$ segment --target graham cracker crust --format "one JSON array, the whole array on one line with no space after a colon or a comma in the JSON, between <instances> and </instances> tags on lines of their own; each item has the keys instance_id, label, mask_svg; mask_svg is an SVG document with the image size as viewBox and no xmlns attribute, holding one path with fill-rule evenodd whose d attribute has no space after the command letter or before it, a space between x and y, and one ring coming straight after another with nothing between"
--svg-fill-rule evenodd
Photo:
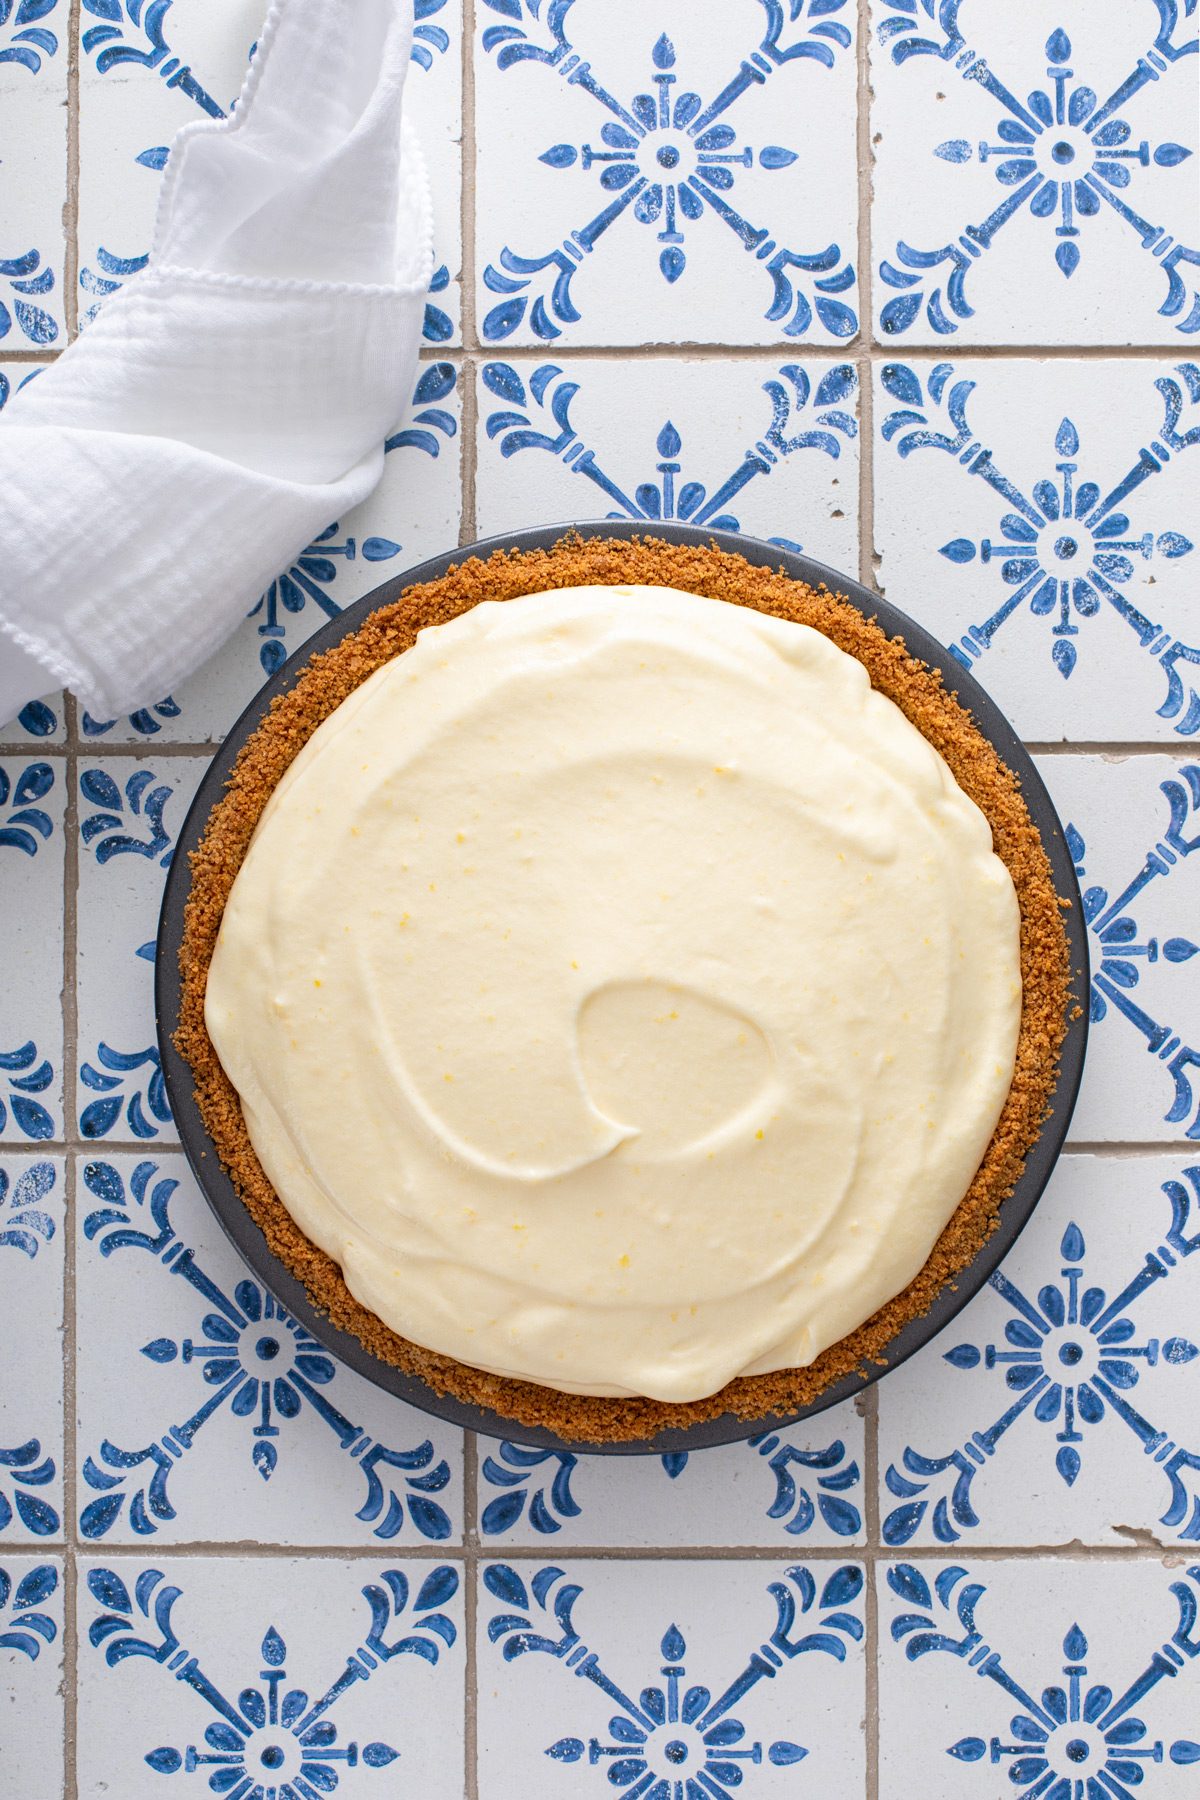
<instances>
[{"instance_id":1,"label":"graham cracker crust","mask_svg":"<svg viewBox=\"0 0 1200 1800\"><path fill-rule=\"evenodd\" d=\"M221 1161L273 1253L302 1281L315 1305L378 1357L425 1381L432 1389L573 1441L623 1442L732 1413L743 1420L788 1413L812 1402L832 1383L876 1360L903 1325L927 1312L941 1289L966 1268L998 1224L1000 1204L1012 1191L1048 1111L1070 1002L1069 948L1048 860L1015 778L940 677L842 598L712 547L566 537L551 551L495 553L485 562L472 558L372 614L358 631L312 662L291 692L273 702L268 717L243 749L195 854L181 950L181 1023L174 1042L195 1075L197 1104ZM906 1289L808 1366L733 1381L713 1396L686 1404L577 1396L490 1374L422 1348L397 1335L351 1296L338 1265L302 1234L264 1174L246 1131L238 1095L219 1063L203 1021L207 974L227 898L268 797L311 733L376 669L411 646L421 628L446 623L475 605L560 588L621 583L670 586L810 625L865 665L873 686L892 700L945 759L959 784L984 812L1018 895L1021 919L1022 1014L1012 1086L980 1168L921 1271Z\"/></svg>"}]
</instances>

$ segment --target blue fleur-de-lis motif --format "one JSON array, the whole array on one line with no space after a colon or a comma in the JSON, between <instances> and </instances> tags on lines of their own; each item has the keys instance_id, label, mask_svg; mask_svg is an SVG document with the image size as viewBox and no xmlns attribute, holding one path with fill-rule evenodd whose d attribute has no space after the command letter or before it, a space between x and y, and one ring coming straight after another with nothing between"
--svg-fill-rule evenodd
<instances>
[{"instance_id":1,"label":"blue fleur-de-lis motif","mask_svg":"<svg viewBox=\"0 0 1200 1800\"><path fill-rule=\"evenodd\" d=\"M999 520L999 541L958 537L940 546L940 553L957 566L995 563L1002 581L1013 589L981 624L973 625L949 651L966 668L992 647L996 635L1028 600L1031 613L1050 622L1052 665L1067 679L1076 666L1080 625L1107 604L1129 625L1141 649L1162 665L1169 689L1157 716L1180 720L1173 729L1185 736L1200 730L1200 695L1192 689L1187 706L1179 665L1200 664L1200 652L1150 621L1120 589L1134 577L1133 558L1175 560L1192 552L1193 543L1177 531L1137 533L1123 507L1133 492L1179 454L1200 442L1200 422L1180 434L1185 388L1189 407L1200 401L1200 368L1190 362L1177 366L1179 381L1164 376L1155 382L1164 405L1164 423L1150 450L1143 447L1119 479L1079 479L1080 436L1070 418L1063 418L1055 437L1053 460L1056 476L1033 481L1028 494L997 469L991 452L978 441L966 419L967 402L976 382L964 378L952 382L953 364L939 362L927 375L925 389L912 367L892 362L881 369L881 384L900 407L886 416L880 431L902 458L929 448L953 455L968 475L978 477L1013 509ZM929 414L944 407L953 431L930 429Z\"/></svg>"},{"instance_id":2,"label":"blue fleur-de-lis motif","mask_svg":"<svg viewBox=\"0 0 1200 1800\"><path fill-rule=\"evenodd\" d=\"M0 828L0 848L18 849L31 858L37 854L40 840L48 840L53 834L53 822L47 813L34 803L43 799L53 788L55 781L54 766L47 762L36 762L28 765L14 776L0 763L0 818L9 809Z\"/></svg>"},{"instance_id":3,"label":"blue fleur-de-lis motif","mask_svg":"<svg viewBox=\"0 0 1200 1800\"><path fill-rule=\"evenodd\" d=\"M622 1710L607 1722L611 1743L564 1736L544 1752L557 1763L606 1765L609 1783L624 1788L632 1800L667 1800L684 1791L691 1800L720 1800L741 1783L749 1768L766 1761L777 1767L798 1763L809 1751L789 1740L746 1743L746 1727L732 1715L759 1682L805 1652L822 1652L844 1663L848 1640L860 1643L865 1632L859 1614L847 1610L861 1595L864 1576L850 1564L830 1572L819 1593L814 1573L802 1564L786 1570L787 1580L769 1583L767 1591L777 1607L774 1631L715 1700L706 1685L685 1685L687 1644L677 1626L671 1623L661 1640L664 1685L643 1687L636 1702L605 1670L597 1653L582 1642L572 1612L584 1588L555 1566L541 1566L528 1585L509 1564L487 1564L483 1577L485 1589L507 1609L489 1620L488 1636L508 1663L527 1653L543 1653L595 1686ZM815 1630L793 1637L798 1614L807 1614L816 1604ZM555 1621L544 1629L535 1608Z\"/></svg>"},{"instance_id":4,"label":"blue fleur-de-lis motif","mask_svg":"<svg viewBox=\"0 0 1200 1800\"><path fill-rule=\"evenodd\" d=\"M163 813L175 790L166 784L153 785L157 778L152 770L139 765L124 784L124 798L113 776L102 769L86 769L80 776L80 795L88 806L101 809L90 813L80 821L83 846L93 847L97 862L103 866L116 855L136 854L157 862L164 869L170 865L173 843L172 836L164 824ZM131 819L143 823L149 835L136 835Z\"/></svg>"},{"instance_id":5,"label":"blue fleur-de-lis motif","mask_svg":"<svg viewBox=\"0 0 1200 1800\"><path fill-rule=\"evenodd\" d=\"M81 312L79 322L80 330L94 319L104 298L120 289L128 278L146 267L149 260L148 253L129 258L118 257L103 247L97 247L95 258L101 274L85 264L80 270L79 284L84 293L93 297L93 303ZM142 163L147 157L157 158L158 151L150 151L135 159ZM149 165L160 169L165 164L166 151L164 147L161 162L154 162Z\"/></svg>"},{"instance_id":6,"label":"blue fleur-de-lis motif","mask_svg":"<svg viewBox=\"0 0 1200 1800\"><path fill-rule=\"evenodd\" d=\"M252 1421L250 1461L265 1482L277 1469L281 1422L296 1419L305 1405L331 1429L342 1451L363 1470L368 1492L357 1518L379 1523L373 1534L385 1542L399 1535L406 1514L424 1538L440 1542L451 1535L451 1519L432 1497L450 1484L450 1467L427 1439L411 1450L394 1451L351 1422L322 1390L335 1382L340 1368L312 1336L252 1280L245 1277L229 1295L202 1270L194 1250L181 1242L170 1220L170 1199L178 1185L149 1160L133 1169L127 1193L121 1173L109 1162L89 1163L83 1170L85 1187L101 1204L84 1219L84 1234L104 1258L125 1250L139 1250L188 1283L209 1306L195 1338L153 1337L140 1353L157 1366L199 1367L203 1383L213 1391L182 1425L173 1425L147 1447L128 1452L105 1438L97 1461L89 1455L82 1474L96 1497L84 1505L79 1526L84 1536L95 1541L112 1529L129 1498L129 1523L138 1535L151 1535L176 1514L167 1492L170 1473L180 1459L194 1449L201 1429L227 1405L233 1416ZM404 1473L401 1495L384 1485L392 1468Z\"/></svg>"},{"instance_id":7,"label":"blue fleur-de-lis motif","mask_svg":"<svg viewBox=\"0 0 1200 1800\"><path fill-rule=\"evenodd\" d=\"M854 285L855 271L836 243L809 254L778 247L767 226L753 226L724 196L735 184L735 168L753 169L756 153L723 118L738 99L787 63L806 58L833 67L836 50L851 45L850 29L828 16L841 10L846 0L808 0L803 35L785 49L780 43L785 21L780 0L762 0L769 21L763 41L710 101L690 89L677 94L676 51L664 32L653 47L649 88L625 104L605 89L566 37L567 14L575 0L559 0L548 8L542 29L549 43L533 42L529 28L540 24L540 1L484 0L490 9L515 22L488 26L481 37L484 51L497 51L497 66L504 71L523 61L545 65L612 115L599 129L600 145L559 143L538 158L553 169L599 170L600 187L616 196L546 256L522 256L507 246L483 274L486 287L504 298L485 315L481 335L491 343L509 337L527 316L534 335L548 341L562 336L561 326L581 319L569 289L576 268L624 213L657 230L659 271L671 285L685 272L685 226L711 213L772 275L775 293L764 315L790 336L804 335L812 325L814 304L820 324L833 338L849 338L857 329L857 314L836 296ZM769 144L758 149L759 170L776 171L797 161L794 150ZM813 301L793 281L788 270L812 276ZM793 24L806 11L802 0L790 0Z\"/></svg>"},{"instance_id":8,"label":"blue fleur-de-lis motif","mask_svg":"<svg viewBox=\"0 0 1200 1800\"><path fill-rule=\"evenodd\" d=\"M1096 1025L1107 1019L1112 1005L1146 1038L1148 1052L1165 1064L1175 1083L1175 1097L1163 1118L1178 1125L1188 1118L1194 1097L1189 1068L1200 1067L1200 1050L1185 1044L1171 1025L1159 1023L1129 997L1141 978L1140 962L1156 963L1160 947L1155 937L1138 944L1139 929L1128 909L1152 880L1168 878L1175 867L1200 847L1200 832L1185 838L1184 827L1196 824L1200 809L1200 767L1191 764L1179 767L1178 777L1158 784L1169 806L1169 825L1147 853L1139 871L1111 903L1106 889L1094 884L1083 891L1083 911L1093 942L1093 957L1099 950L1099 967L1093 971L1089 1001L1091 1022ZM1177 967L1195 956L1198 946L1182 936L1172 936L1161 945L1163 960ZM1068 822L1064 836L1078 877L1085 877L1086 842L1073 823ZM1200 1141L1200 1107L1183 1136Z\"/></svg>"},{"instance_id":9,"label":"blue fleur-de-lis motif","mask_svg":"<svg viewBox=\"0 0 1200 1800\"><path fill-rule=\"evenodd\" d=\"M1186 1581L1172 1582L1169 1590L1178 1606L1178 1623L1170 1638L1151 1653L1144 1669L1133 1681L1118 1679L1114 1685L1087 1682L1088 1641L1078 1624L1072 1624L1063 1638L1065 1684L1046 1686L1038 1700L1013 1674L1000 1653L984 1641L975 1613L988 1587L968 1579L969 1571L959 1565L945 1568L930 1582L914 1564L899 1563L888 1569L888 1585L906 1609L891 1620L891 1635L912 1662L934 1652L964 1658L977 1675L993 1682L1023 1709L1010 1719L1008 1730L1015 1743L969 1734L948 1747L945 1753L959 1763L1003 1765L1012 1785L1032 1800L1132 1800L1128 1791L1167 1760L1178 1767L1200 1762L1200 1745L1189 1739L1147 1741L1147 1725L1133 1713L1164 1677L1175 1677L1200 1651L1200 1641L1194 1635L1198 1612L1196 1594ZM936 1613L934 1593L943 1612L954 1611L963 1636L952 1636ZM1200 1567L1185 1571L1191 1582L1200 1585ZM1158 1789L1164 1800L1179 1789L1166 1785Z\"/></svg>"},{"instance_id":10,"label":"blue fleur-de-lis motif","mask_svg":"<svg viewBox=\"0 0 1200 1800\"><path fill-rule=\"evenodd\" d=\"M342 543L332 543L340 528L336 520L274 581L248 616L259 619L259 658L265 674L273 674L287 658L286 625L280 614L300 614L310 599L329 619L338 616L343 609L328 590L336 582L339 566L332 558L340 557L344 568L360 554L370 564L391 560L404 546L383 536L368 536L360 544L348 534ZM457 371L451 363L426 364L414 390L412 404L418 408L411 425L395 433L385 441L385 454L404 448L416 449L436 459L442 447L439 435L449 440L457 434L457 421L453 414L438 404L456 389Z\"/></svg>"},{"instance_id":11,"label":"blue fleur-de-lis motif","mask_svg":"<svg viewBox=\"0 0 1200 1800\"><path fill-rule=\"evenodd\" d=\"M57 1591L59 1576L54 1565L40 1565L28 1571L19 1581L14 1593L10 1574L0 1566L0 1648L19 1652L35 1662L44 1643L53 1643L57 1636L57 1622L39 1609ZM11 1598L11 1610L7 1620L3 1617Z\"/></svg>"},{"instance_id":12,"label":"blue fleur-de-lis motif","mask_svg":"<svg viewBox=\"0 0 1200 1800\"><path fill-rule=\"evenodd\" d=\"M489 1454L481 1467L485 1482L502 1491L482 1509L481 1526L485 1536L499 1536L519 1522L528 1499L530 1525L543 1536L561 1531L563 1519L578 1517L582 1510L571 1492L570 1481L579 1459L569 1452L539 1451L502 1440L498 1449L499 1460ZM533 1486L538 1479L533 1472L547 1466L545 1484Z\"/></svg>"},{"instance_id":13,"label":"blue fleur-de-lis motif","mask_svg":"<svg viewBox=\"0 0 1200 1800\"><path fill-rule=\"evenodd\" d=\"M41 267L41 253L35 248L15 258L0 259L0 277L5 278L11 293L11 308L0 298L0 339L6 338L12 328L14 318L24 337L39 348L53 343L58 335L58 325L51 315L28 296L41 296L52 291L55 284L54 272L50 266Z\"/></svg>"},{"instance_id":14,"label":"blue fleur-de-lis motif","mask_svg":"<svg viewBox=\"0 0 1200 1800\"><path fill-rule=\"evenodd\" d=\"M8 1081L7 1097L0 1099L0 1135L5 1131L10 1113L15 1127L26 1139L37 1142L51 1140L55 1135L53 1119L44 1105L32 1097L46 1090L52 1083L54 1071L48 1058L39 1058L35 1041L29 1040L14 1051L0 1053L0 1078ZM0 1201L4 1191L0 1186Z\"/></svg>"},{"instance_id":15,"label":"blue fleur-de-lis motif","mask_svg":"<svg viewBox=\"0 0 1200 1800\"><path fill-rule=\"evenodd\" d=\"M1011 191L980 225L970 225L941 247L923 251L898 240L895 255L900 267L885 258L878 267L882 282L901 292L881 308L883 333L894 336L910 328L924 303L928 325L943 335L960 329L954 320L973 317L964 282L975 260L992 248L1001 229L1026 206L1039 219L1057 218L1055 260L1064 277L1072 277L1080 262L1080 220L1099 214L1102 202L1128 225L1167 274L1168 290L1159 315L1177 319L1188 297L1181 266L1200 264L1200 252L1177 241L1162 226L1150 223L1121 197L1135 167L1171 169L1193 153L1179 143L1159 143L1152 155L1148 138L1131 147L1132 126L1118 116L1149 82L1158 82L1178 60L1197 51L1196 40L1176 46L1172 40L1180 15L1176 0L1156 0L1161 25L1153 46L1102 103L1090 86L1074 83L1071 41L1058 27L1045 43L1047 88L1033 90L1023 105L984 56L969 48L957 22L961 0L942 0L936 11L944 42L916 35L918 0L899 0L878 27L879 41L892 44L892 60L900 65L914 55L935 55L953 61L963 80L975 84L1008 112L995 129L1000 143L978 143L978 161ZM955 139L938 146L934 154L954 164L970 163L974 150L969 140ZM1200 330L1200 294L1193 292L1193 307L1175 328L1187 334ZM930 272L945 266L946 313L940 284L927 293ZM919 0L931 21L934 17L933 0Z\"/></svg>"},{"instance_id":16,"label":"blue fleur-de-lis motif","mask_svg":"<svg viewBox=\"0 0 1200 1800\"><path fill-rule=\"evenodd\" d=\"M1162 1469L1170 1488L1162 1521L1186 1541L1200 1541L1200 1495L1191 1496L1184 1478L1200 1468L1200 1455L1177 1444L1167 1431L1155 1427L1127 1396L1154 1369L1156 1388L1199 1355L1196 1344L1181 1336L1132 1342L1139 1333L1130 1313L1147 1290L1155 1287L1200 1247L1200 1231L1186 1234L1193 1202L1184 1181L1170 1180L1162 1185L1171 1207L1171 1228L1111 1300L1105 1287L1090 1284L1086 1239L1076 1223L1069 1224L1060 1242L1060 1264L1033 1300L1001 1270L992 1275L989 1284L1011 1310L1004 1328L1005 1345L961 1343L943 1353L945 1362L963 1372L1002 1370L1011 1399L997 1419L947 1455L928 1456L909 1446L885 1476L888 1491L903 1502L885 1517L881 1535L891 1547L909 1542L933 1503L932 1529L939 1542L950 1543L981 1522L972 1505L972 1484L979 1467L1017 1441L1008 1435L1020 1419L1055 1427L1055 1468L1069 1488L1080 1474L1086 1438L1080 1426L1096 1427L1106 1420L1120 1420ZM1182 1171L1200 1199L1200 1166Z\"/></svg>"},{"instance_id":17,"label":"blue fleur-de-lis motif","mask_svg":"<svg viewBox=\"0 0 1200 1800\"><path fill-rule=\"evenodd\" d=\"M288 1687L286 1642L272 1625L261 1642L261 1670L233 1703L204 1671L197 1656L181 1648L170 1616L182 1590L162 1583L162 1572L148 1567L139 1574L132 1593L115 1570L99 1568L88 1571L87 1588L103 1610L91 1623L87 1637L111 1669L130 1656L146 1657L174 1671L174 1679L190 1687L215 1716L204 1731L203 1747L161 1745L143 1756L150 1768L162 1775L205 1773L210 1790L236 1800L270 1792L279 1800L316 1800L316 1795L332 1793L350 1770L386 1768L402 1753L384 1741L338 1745L338 1728L327 1714L356 1682L367 1682L398 1655L410 1654L436 1665L443 1647L453 1647L457 1634L454 1623L441 1609L455 1596L460 1581L456 1569L441 1564L424 1577L410 1615L411 1630L389 1642L385 1637L408 1607L410 1584L402 1570L387 1569L361 1590L373 1613L365 1646L350 1650L333 1682L315 1702L304 1689ZM142 1636L139 1615L151 1621L158 1638Z\"/></svg>"},{"instance_id":18,"label":"blue fleur-de-lis motif","mask_svg":"<svg viewBox=\"0 0 1200 1800\"><path fill-rule=\"evenodd\" d=\"M165 39L164 28L171 0L123 0L83 0L84 10L102 22L85 28L81 39L84 53L95 56L95 66L100 75L125 65L135 65L157 72L168 88L181 91L205 113L214 118L226 117L225 110L209 95L186 64L173 55Z\"/></svg>"},{"instance_id":19,"label":"blue fleur-de-lis motif","mask_svg":"<svg viewBox=\"0 0 1200 1800\"><path fill-rule=\"evenodd\" d=\"M774 1433L752 1437L747 1445L766 1460L776 1479L776 1495L766 1514L770 1519L785 1521L784 1530L794 1537L808 1532L818 1514L827 1527L838 1536L849 1537L861 1530L862 1514L844 1495L862 1482L858 1461L848 1460L844 1441L837 1439L823 1449L802 1449L783 1441ZM816 1491L816 1505L807 1487L798 1482L794 1470L811 1471Z\"/></svg>"},{"instance_id":20,"label":"blue fleur-de-lis motif","mask_svg":"<svg viewBox=\"0 0 1200 1800\"><path fill-rule=\"evenodd\" d=\"M816 449L836 460L842 447L838 438L854 439L858 424L842 405L852 401L858 379L851 364L834 365L819 380L813 404L817 429L801 430L788 437L788 424L808 406L812 385L807 371L798 364L784 364L778 372L786 381L771 379L761 385L773 408L771 419L762 436L710 495L705 484L692 478L680 484L682 438L670 419L663 424L656 439L656 479L637 483L632 498L602 466L595 450L586 446L570 422L570 405L582 383L570 379L554 383L564 372L560 365L546 364L532 372L527 385L515 366L497 361L483 366L482 381L504 405L486 418L487 437L499 440L500 455L505 458L533 448L557 456L570 471L591 481L616 507L607 518L677 519L738 531L740 522L726 507L751 480L768 475L799 449ZM534 405L558 428L554 434L530 427ZM772 537L769 542L798 551L802 546L791 538Z\"/></svg>"},{"instance_id":21,"label":"blue fleur-de-lis motif","mask_svg":"<svg viewBox=\"0 0 1200 1800\"><path fill-rule=\"evenodd\" d=\"M39 1161L24 1169L11 1184L7 1170L0 1166L0 1249L7 1247L21 1252L31 1259L36 1257L42 1241L49 1243L55 1234L55 1220L41 1205L57 1184L57 1169L50 1161Z\"/></svg>"},{"instance_id":22,"label":"blue fleur-de-lis motif","mask_svg":"<svg viewBox=\"0 0 1200 1800\"><path fill-rule=\"evenodd\" d=\"M41 67L43 57L54 57L58 48L58 36L43 22L55 9L59 0L16 0L0 0L0 31L4 31L4 40L0 45L0 64L16 64L36 74Z\"/></svg>"},{"instance_id":23,"label":"blue fleur-de-lis motif","mask_svg":"<svg viewBox=\"0 0 1200 1800\"><path fill-rule=\"evenodd\" d=\"M130 1133L136 1138L149 1140L158 1136L159 1126L172 1121L159 1052L153 1045L142 1051L120 1052L100 1041L95 1054L101 1068L86 1060L80 1067L79 1078L83 1085L100 1096L86 1105L80 1115L80 1135L91 1141L107 1136L119 1121L123 1106ZM137 955L148 951L152 961L154 943L142 946ZM136 1082L129 1083L129 1075L136 1075Z\"/></svg>"},{"instance_id":24,"label":"blue fleur-de-lis motif","mask_svg":"<svg viewBox=\"0 0 1200 1800\"><path fill-rule=\"evenodd\" d=\"M54 1479L57 1467L52 1456L43 1456L40 1439L35 1437L11 1449L0 1446L0 1532L6 1530L12 1522L15 1512L20 1521L31 1534L42 1538L59 1534L60 1518L54 1507L38 1494L29 1490L46 1486Z\"/></svg>"}]
</instances>

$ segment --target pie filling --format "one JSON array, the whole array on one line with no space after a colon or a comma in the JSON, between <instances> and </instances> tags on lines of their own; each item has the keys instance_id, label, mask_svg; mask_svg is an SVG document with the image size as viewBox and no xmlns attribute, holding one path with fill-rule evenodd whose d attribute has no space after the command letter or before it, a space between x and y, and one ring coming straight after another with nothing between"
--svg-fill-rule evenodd
<instances>
[{"instance_id":1,"label":"pie filling","mask_svg":"<svg viewBox=\"0 0 1200 1800\"><path fill-rule=\"evenodd\" d=\"M984 818L939 755L852 658L809 627L665 587L577 587L474 607L377 670L312 736L273 792L230 894L208 977L205 1020L264 1170L296 1224L340 1265L351 1294L405 1338L479 1368L574 1393L691 1402L744 1377L806 1364L869 1317L915 1277L979 1167L1012 1081L1021 1007L1018 901Z\"/></svg>"}]
</instances>

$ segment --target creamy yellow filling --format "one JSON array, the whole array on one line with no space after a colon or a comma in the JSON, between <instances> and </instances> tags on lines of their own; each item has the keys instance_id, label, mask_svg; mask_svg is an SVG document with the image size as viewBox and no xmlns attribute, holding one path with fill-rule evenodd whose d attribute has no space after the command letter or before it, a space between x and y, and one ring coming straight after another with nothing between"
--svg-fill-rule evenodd
<instances>
[{"instance_id":1,"label":"creamy yellow filling","mask_svg":"<svg viewBox=\"0 0 1200 1800\"><path fill-rule=\"evenodd\" d=\"M266 1173L302 1230L340 1263L352 1294L406 1338L470 1364L574 1392L688 1401L713 1393L733 1377L807 1363L901 1290L918 1271L977 1169L1011 1083L1020 1014L1019 905L984 818L932 748L851 658L811 629L671 589L592 587L480 605L379 670L314 734L272 795L229 899L207 986L206 1021Z\"/></svg>"}]
</instances>

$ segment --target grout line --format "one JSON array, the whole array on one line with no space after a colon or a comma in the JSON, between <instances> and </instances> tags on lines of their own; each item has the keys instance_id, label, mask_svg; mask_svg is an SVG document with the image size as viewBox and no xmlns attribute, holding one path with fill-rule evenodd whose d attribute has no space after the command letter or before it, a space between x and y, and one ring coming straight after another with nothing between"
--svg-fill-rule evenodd
<instances>
[{"instance_id":1,"label":"grout line","mask_svg":"<svg viewBox=\"0 0 1200 1800\"><path fill-rule=\"evenodd\" d=\"M421 350L430 361L471 354L497 355L506 360L528 358L543 361L552 353L554 360L592 359L625 363L659 357L674 362L690 359L734 361L773 360L783 354L789 358L828 361L867 359L873 362L927 358L942 360L950 353L955 360L1035 359L1041 361L1107 360L1124 362L1133 359L1171 363L1187 352L1187 346L1169 344L1116 347L1065 345L952 345L949 351L937 345L879 343L860 332L849 340L824 342L783 338L748 344L675 341L651 342L623 345L554 342L552 350L529 344L483 344L474 333L468 341L465 315L475 296L469 294L463 274L463 345ZM54 360L43 353L25 360ZM467 261L467 248L464 243L464 272Z\"/></svg>"},{"instance_id":2,"label":"grout line","mask_svg":"<svg viewBox=\"0 0 1200 1800\"><path fill-rule=\"evenodd\" d=\"M460 291L461 332L465 354L461 363L460 382L462 408L460 450L460 492L461 498L459 546L469 544L477 539L476 483L478 406L472 352L479 349L476 316L476 146L474 40L474 0L463 0L462 43L463 66L461 176L461 229L462 257ZM473 1766L468 1775L474 1780Z\"/></svg>"},{"instance_id":3,"label":"grout line","mask_svg":"<svg viewBox=\"0 0 1200 1800\"><path fill-rule=\"evenodd\" d=\"M79 302L78 297L78 244L80 85L80 0L70 0L67 25L68 55L66 76L67 94L67 143L66 192L63 211L65 250L63 265L63 300L68 342L78 335Z\"/></svg>"},{"instance_id":4,"label":"grout line","mask_svg":"<svg viewBox=\"0 0 1200 1800\"><path fill-rule=\"evenodd\" d=\"M485 1546L436 1544L300 1545L249 1540L214 1542L199 1540L157 1544L152 1552L147 1544L102 1543L66 1545L67 1557L80 1554L109 1561L144 1562L148 1556L205 1558L213 1560L338 1560L372 1566L392 1556L415 1562L452 1562L463 1565L464 1580L492 1561L559 1562L565 1561L656 1562L729 1561L748 1565L800 1560L810 1563L836 1565L849 1561L869 1568L895 1560L942 1563L952 1554L975 1562L1010 1560L1118 1561L1128 1563L1194 1562L1195 1546L1187 1542L1135 1542L1110 1545L1081 1543L1034 1545L960 1545L954 1552L940 1544L895 1547L850 1541L836 1545L802 1545L793 1539L774 1545L678 1545L614 1546L610 1544L551 1545L501 1541ZM64 1553L60 1539L39 1545L13 1544L13 1554L45 1549L48 1554Z\"/></svg>"},{"instance_id":5,"label":"grout line","mask_svg":"<svg viewBox=\"0 0 1200 1800\"><path fill-rule=\"evenodd\" d=\"M466 358L462 364L461 383L462 420L461 431L461 504L459 546L473 544L478 538L477 515L477 460L476 453L478 422L478 398L475 383L475 364L473 358Z\"/></svg>"},{"instance_id":6,"label":"grout line","mask_svg":"<svg viewBox=\"0 0 1200 1800\"><path fill-rule=\"evenodd\" d=\"M871 236L873 184L873 159L870 142L870 82L869 59L870 25L869 0L858 0L856 142L858 168L858 217L856 253L860 317L864 304L870 309L872 256ZM874 544L874 398L870 350L864 339L857 352L859 439L859 495L858 514L859 536L858 578L865 586L876 586L876 560Z\"/></svg>"},{"instance_id":7,"label":"grout line","mask_svg":"<svg viewBox=\"0 0 1200 1800\"><path fill-rule=\"evenodd\" d=\"M63 1476L65 1553L64 1566L64 1736L65 1800L73 1800L79 1789L76 1764L78 1689L76 1482L77 1399L76 1388L76 1316L75 1157L68 1155L65 1169L63 1389ZM63 1129L75 1117L78 1014L76 983L79 854L77 764L77 706L73 696L64 695L68 753L66 759L67 798L64 819L64 922L62 1010L63 1026Z\"/></svg>"}]
</instances>

